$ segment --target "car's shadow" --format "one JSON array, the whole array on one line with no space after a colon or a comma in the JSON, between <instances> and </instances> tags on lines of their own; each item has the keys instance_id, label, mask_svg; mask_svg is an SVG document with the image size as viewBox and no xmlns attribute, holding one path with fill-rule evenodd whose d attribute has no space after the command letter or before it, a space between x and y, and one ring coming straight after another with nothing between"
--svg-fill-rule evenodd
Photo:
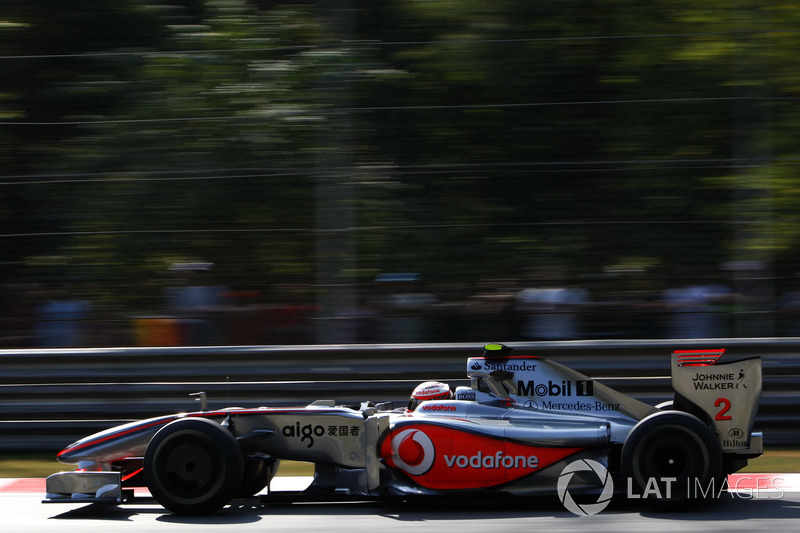
<instances>
[{"instance_id":1,"label":"car's shadow","mask_svg":"<svg viewBox=\"0 0 800 533\"><path fill-rule=\"evenodd\" d=\"M50 518L67 520L71 519L125 521L133 520L137 515L157 515L155 519L160 522L188 524L222 524L231 525L253 523L270 516L324 516L338 517L379 516L399 521L447 521L457 519L481 520L485 519L541 517L580 518L564 508L556 497L522 498L518 497L496 498L455 498L435 497L386 501L310 502L282 502L262 501L257 498L235 500L232 504L213 514L200 516L186 516L169 513L152 500L140 500L118 506L91 504L62 513ZM599 515L636 515L648 518L682 521L729 521L741 519L800 519L800 498L760 498L724 497L720 500L683 508L662 508L617 497Z\"/></svg>"}]
</instances>

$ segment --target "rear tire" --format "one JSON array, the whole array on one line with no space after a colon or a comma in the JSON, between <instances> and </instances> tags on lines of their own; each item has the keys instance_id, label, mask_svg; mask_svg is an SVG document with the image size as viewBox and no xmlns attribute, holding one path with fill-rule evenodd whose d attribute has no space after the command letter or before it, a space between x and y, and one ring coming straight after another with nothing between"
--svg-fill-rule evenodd
<instances>
[{"instance_id":1,"label":"rear tire","mask_svg":"<svg viewBox=\"0 0 800 533\"><path fill-rule=\"evenodd\" d=\"M621 458L623 470L641 495L656 503L670 504L700 500L716 496L722 488L722 454L720 442L709 427L694 415L678 411L662 411L649 416L638 423L630 432L623 446Z\"/></svg>"},{"instance_id":2,"label":"rear tire","mask_svg":"<svg viewBox=\"0 0 800 533\"><path fill-rule=\"evenodd\" d=\"M210 514L225 506L233 497L241 485L243 465L242 453L236 439L226 428L210 420L199 418L183 418L170 423L157 432L148 445L144 459L144 469L148 488L156 500L167 509L177 514L189 515Z\"/></svg>"}]
</instances>

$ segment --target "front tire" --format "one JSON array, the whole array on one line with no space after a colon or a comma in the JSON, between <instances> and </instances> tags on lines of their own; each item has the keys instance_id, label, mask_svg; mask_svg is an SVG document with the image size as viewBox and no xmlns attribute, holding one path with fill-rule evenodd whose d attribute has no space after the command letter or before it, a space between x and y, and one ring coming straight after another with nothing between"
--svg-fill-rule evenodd
<instances>
[{"instance_id":1,"label":"front tire","mask_svg":"<svg viewBox=\"0 0 800 533\"><path fill-rule=\"evenodd\" d=\"M240 498L247 498L257 494L268 485L275 474L280 461L275 459L253 458L249 458L244 461L243 477L240 486L233 497Z\"/></svg>"},{"instance_id":2,"label":"front tire","mask_svg":"<svg viewBox=\"0 0 800 533\"><path fill-rule=\"evenodd\" d=\"M233 497L241 485L243 466L242 452L234 436L225 428L211 420L199 418L183 418L170 423L159 430L149 443L144 458L144 469L148 488L156 500L167 509L177 514L191 515L210 514L225 506Z\"/></svg>"},{"instance_id":3,"label":"front tire","mask_svg":"<svg viewBox=\"0 0 800 533\"><path fill-rule=\"evenodd\" d=\"M700 500L714 496L721 490L722 466L722 452L720 443L710 428L698 418L688 413L676 411L662 411L649 416L639 422L630 432L623 446L621 459L624 472L643 496L656 503L670 504Z\"/></svg>"}]
</instances>

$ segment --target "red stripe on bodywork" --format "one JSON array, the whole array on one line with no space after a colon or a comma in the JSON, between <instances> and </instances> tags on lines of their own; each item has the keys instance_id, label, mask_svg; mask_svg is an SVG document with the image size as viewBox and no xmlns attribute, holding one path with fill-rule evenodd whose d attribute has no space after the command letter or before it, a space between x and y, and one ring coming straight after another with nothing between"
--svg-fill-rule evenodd
<instances>
[{"instance_id":1,"label":"red stripe on bodywork","mask_svg":"<svg viewBox=\"0 0 800 533\"><path fill-rule=\"evenodd\" d=\"M725 349L717 349L715 350L677 350L673 352L677 357L678 364L681 366L711 366L715 365L719 358L725 353Z\"/></svg>"},{"instance_id":2,"label":"red stripe on bodywork","mask_svg":"<svg viewBox=\"0 0 800 533\"><path fill-rule=\"evenodd\" d=\"M262 409L248 409L224 410L179 414L157 418L151 422L133 426L121 431L109 433L87 441L75 443L60 451L57 455L58 458L67 453L77 451L144 430L150 429L157 426L166 424L180 418L206 418L226 416L230 414L241 415L270 414L287 414L305 412L321 413L332 412L341 412L341 409L317 409L309 410L305 408L293 408L289 409L279 408L266 408Z\"/></svg>"},{"instance_id":3,"label":"red stripe on bodywork","mask_svg":"<svg viewBox=\"0 0 800 533\"><path fill-rule=\"evenodd\" d=\"M178 418L176 415L167 419L159 419L149 424L142 425L133 427L123 431L108 434L95 439L70 446L60 451L57 455L57 457L61 457L64 453L72 452L103 443L124 436L157 426L166 424Z\"/></svg>"},{"instance_id":4,"label":"red stripe on bodywork","mask_svg":"<svg viewBox=\"0 0 800 533\"><path fill-rule=\"evenodd\" d=\"M144 468L142 467L126 475L121 478L121 481L124 482L132 478L144 470Z\"/></svg>"}]
</instances>

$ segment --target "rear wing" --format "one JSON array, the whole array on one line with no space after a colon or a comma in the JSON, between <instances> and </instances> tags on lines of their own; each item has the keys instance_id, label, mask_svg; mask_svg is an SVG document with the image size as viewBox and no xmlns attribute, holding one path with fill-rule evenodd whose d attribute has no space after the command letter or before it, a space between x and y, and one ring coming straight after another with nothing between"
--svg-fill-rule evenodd
<instances>
[{"instance_id":1,"label":"rear wing","mask_svg":"<svg viewBox=\"0 0 800 533\"><path fill-rule=\"evenodd\" d=\"M721 363L717 362L725 352L724 348L715 350L682 350L673 352L671 362L673 390L678 394L704 412L713 424L721 443L723 452L742 453L759 453L762 446L760 434L753 434L752 430L762 391L762 380L761 357L756 357Z\"/></svg>"}]
</instances>

